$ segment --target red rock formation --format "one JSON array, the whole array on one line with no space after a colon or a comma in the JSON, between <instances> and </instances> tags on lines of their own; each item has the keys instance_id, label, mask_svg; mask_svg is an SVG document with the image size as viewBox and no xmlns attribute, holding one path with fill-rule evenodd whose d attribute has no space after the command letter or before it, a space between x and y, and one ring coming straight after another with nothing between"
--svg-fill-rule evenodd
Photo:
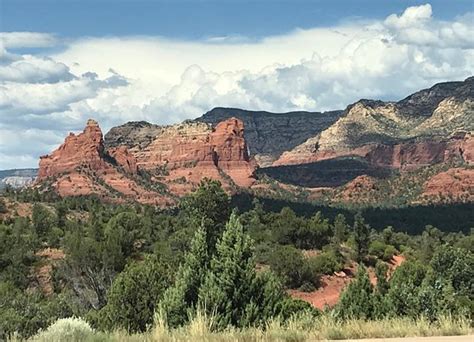
<instances>
[{"instance_id":1,"label":"red rock formation","mask_svg":"<svg viewBox=\"0 0 474 342\"><path fill-rule=\"evenodd\" d=\"M404 170L411 170L430 165L445 162L461 159L468 164L474 163L474 138L469 134L461 134L448 140L432 140L416 141L390 145L388 144L369 144L351 149L346 148L338 149L318 150L317 146L313 152L305 151L302 153L292 152L284 153L274 164L275 166L284 165L291 165L309 163L340 157L351 156L358 156L364 158L372 164L378 166L389 167Z\"/></svg>"},{"instance_id":2,"label":"red rock formation","mask_svg":"<svg viewBox=\"0 0 474 342\"><path fill-rule=\"evenodd\" d=\"M37 182L41 182L50 177L54 180L53 186L61 196L71 196L95 194L107 198L113 197L117 202L129 199L152 204L164 204L169 202L166 196L144 188L142 182L136 178L140 168L150 171L155 175L151 181L160 182L166 185L171 193L181 195L190 191L204 178L219 179L226 189L230 189L233 182L239 186L250 186L253 182L254 165L249 158L245 141L243 137L243 123L236 119L230 119L220 123L214 131L208 124L186 124L164 128L162 133L144 149L136 148L129 151L125 146L118 146L105 151L101 131L96 121L89 120L83 132L77 135L71 133L60 147L49 155L41 157Z\"/></svg>"},{"instance_id":3,"label":"red rock formation","mask_svg":"<svg viewBox=\"0 0 474 342\"><path fill-rule=\"evenodd\" d=\"M167 202L166 198L156 192L145 189L127 176L129 174L135 174L138 170L135 158L124 146L105 151L104 149L102 132L96 121L89 120L83 132L77 135L71 133L60 147L49 155L40 158L39 169L37 183L40 183L49 177L54 177L53 186L60 196L74 196L96 194L104 198L116 201L135 200L145 203L156 204L163 204Z\"/></svg>"},{"instance_id":4,"label":"red rock formation","mask_svg":"<svg viewBox=\"0 0 474 342\"><path fill-rule=\"evenodd\" d=\"M192 186L199 183L204 177L220 180L224 186L229 185L223 176L222 172L231 178L233 182L239 186L247 187L253 184L254 180L253 175L255 167L248 154L243 132L243 123L240 119L231 118L218 124L214 130L207 124L201 123L189 123L167 127L145 148L135 147L131 149L131 153L136 157L138 167L152 172L165 169L167 174L164 178L169 184L171 192L180 194L191 190Z\"/></svg>"},{"instance_id":5,"label":"red rock formation","mask_svg":"<svg viewBox=\"0 0 474 342\"><path fill-rule=\"evenodd\" d=\"M107 165L104 159L104 152L102 132L97 122L93 120L89 120L83 132L77 135L70 133L63 144L59 148L49 155L40 157L38 176L38 180L42 180L49 177L74 171L79 167L83 167L95 171L106 169Z\"/></svg>"},{"instance_id":6,"label":"red rock formation","mask_svg":"<svg viewBox=\"0 0 474 342\"><path fill-rule=\"evenodd\" d=\"M452 168L444 172L439 173L429 179L424 185L424 191L421 197L423 201L448 202L456 201L457 202L470 202L474 201L474 169L458 168Z\"/></svg>"},{"instance_id":7,"label":"red rock formation","mask_svg":"<svg viewBox=\"0 0 474 342\"><path fill-rule=\"evenodd\" d=\"M137 162L134 156L128 150L125 146L118 146L120 147L111 148L106 151L110 156L114 158L117 164L122 167L125 172L132 174L136 174L138 171Z\"/></svg>"},{"instance_id":8,"label":"red rock formation","mask_svg":"<svg viewBox=\"0 0 474 342\"><path fill-rule=\"evenodd\" d=\"M216 155L216 165L224 172L231 177L236 184L243 187L250 187L254 182L253 174L255 170L255 165L251 161L248 153L248 149L243 135L244 131L243 121L235 118L232 118L219 123L216 127L215 131L211 133L210 140Z\"/></svg>"}]
</instances>

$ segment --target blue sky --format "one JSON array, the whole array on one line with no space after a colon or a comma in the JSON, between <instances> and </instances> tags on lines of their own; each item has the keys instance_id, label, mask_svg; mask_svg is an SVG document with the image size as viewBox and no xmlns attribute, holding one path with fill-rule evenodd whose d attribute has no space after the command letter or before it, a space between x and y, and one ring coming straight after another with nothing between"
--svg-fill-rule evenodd
<instances>
[{"instance_id":1,"label":"blue sky","mask_svg":"<svg viewBox=\"0 0 474 342\"><path fill-rule=\"evenodd\" d=\"M279 112L297 110L320 111L341 109L362 98L397 100L439 82L464 79L474 74L474 0L398 1L394 0L320 1L209 1L31 0L0 0L0 169L37 166L39 156L48 153L59 145L68 133L81 131L88 118L96 118L104 131L128 121L145 120L160 124L170 124L197 117L214 107L232 107Z\"/></svg>"},{"instance_id":2,"label":"blue sky","mask_svg":"<svg viewBox=\"0 0 474 342\"><path fill-rule=\"evenodd\" d=\"M0 0L2 15L0 25L1 31L18 31L51 32L69 37L116 35L155 35L185 39L195 39L212 36L242 35L248 37L261 37L285 33L296 28L308 28L334 25L346 19L370 19L383 18L389 14L402 12L406 7L427 3L423 1L383 0L315 0L311 1L303 0L280 1L276 0L244 1L230 0L211 1L207 0L184 1L180 0L7 0ZM473 9L474 0L433 0L429 2L435 8L438 18L447 20Z\"/></svg>"}]
</instances>

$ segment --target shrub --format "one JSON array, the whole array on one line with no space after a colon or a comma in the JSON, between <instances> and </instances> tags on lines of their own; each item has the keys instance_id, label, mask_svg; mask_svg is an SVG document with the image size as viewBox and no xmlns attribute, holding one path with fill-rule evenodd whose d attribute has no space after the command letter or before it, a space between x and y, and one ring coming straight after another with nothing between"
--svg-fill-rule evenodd
<instances>
[{"instance_id":1,"label":"shrub","mask_svg":"<svg viewBox=\"0 0 474 342\"><path fill-rule=\"evenodd\" d=\"M99 317L99 323L102 327L110 330L120 328L125 329L130 332L145 331L148 325L152 323L156 304L163 293L165 288L169 285L169 272L159 260L155 257L150 256L141 262L135 262L127 266L125 270L116 277L107 295L108 303L100 312Z\"/></svg>"},{"instance_id":2,"label":"shrub","mask_svg":"<svg viewBox=\"0 0 474 342\"><path fill-rule=\"evenodd\" d=\"M79 318L64 318L58 320L44 331L37 334L32 340L38 341L59 342L67 341L76 342L80 342L92 337L94 335L94 331L87 322Z\"/></svg>"},{"instance_id":3,"label":"shrub","mask_svg":"<svg viewBox=\"0 0 474 342\"><path fill-rule=\"evenodd\" d=\"M319 255L308 258L308 263L310 263L312 271L316 274L323 275L330 275L341 270L343 268L343 264L339 261L336 255L334 250L330 250L322 253Z\"/></svg>"},{"instance_id":4,"label":"shrub","mask_svg":"<svg viewBox=\"0 0 474 342\"><path fill-rule=\"evenodd\" d=\"M316 270L311 259L305 259L301 251L294 247L289 245L285 246L280 246L276 248L270 259L270 264L271 268L282 280L285 285L290 288L298 288L306 283L305 288L309 289L309 284L318 285L319 275Z\"/></svg>"},{"instance_id":5,"label":"shrub","mask_svg":"<svg viewBox=\"0 0 474 342\"><path fill-rule=\"evenodd\" d=\"M385 250L387 246L385 243L379 240L375 240L371 242L369 248L369 254L378 258L378 259L382 259L384 255Z\"/></svg>"}]
</instances>

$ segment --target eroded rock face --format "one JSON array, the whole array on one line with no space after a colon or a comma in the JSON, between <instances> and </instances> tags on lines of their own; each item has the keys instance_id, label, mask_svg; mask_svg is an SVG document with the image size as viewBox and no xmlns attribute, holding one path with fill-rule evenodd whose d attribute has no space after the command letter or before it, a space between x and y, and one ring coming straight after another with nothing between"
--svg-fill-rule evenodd
<instances>
[{"instance_id":1,"label":"eroded rock face","mask_svg":"<svg viewBox=\"0 0 474 342\"><path fill-rule=\"evenodd\" d=\"M124 145L112 147L105 149L101 130L96 121L89 120L83 132L77 135L71 133L60 147L49 155L41 157L37 183L51 178L54 182L53 186L60 195L67 196L97 194L105 198L113 196L119 201L130 199L153 204L169 203L173 195L181 195L190 191L204 178L219 179L226 189L231 189L233 185L249 187L255 180L253 176L255 167L249 157L246 143L243 134L243 122L234 118L220 123L214 128L204 123L187 123L159 128L158 135L150 138L150 143L143 147L140 143L130 148Z\"/></svg>"},{"instance_id":2,"label":"eroded rock face","mask_svg":"<svg viewBox=\"0 0 474 342\"><path fill-rule=\"evenodd\" d=\"M89 120L83 132L77 135L71 133L65 140L63 144L49 155L41 157L38 170L37 184L48 179L53 180L52 187L62 196L75 196L96 194L100 197L120 202L128 200L136 200L144 203L157 204L163 204L168 202L165 196L146 189L128 176L130 174L136 174L138 170L135 158L125 147L119 147L106 152L104 146L102 133L97 121Z\"/></svg>"},{"instance_id":3,"label":"eroded rock face","mask_svg":"<svg viewBox=\"0 0 474 342\"><path fill-rule=\"evenodd\" d=\"M444 172L439 173L429 179L424 185L424 190L422 196L422 200L428 202L437 202L435 203L444 202L448 203L455 202L470 202L474 201L474 169L460 168L452 168Z\"/></svg>"},{"instance_id":4,"label":"eroded rock face","mask_svg":"<svg viewBox=\"0 0 474 342\"><path fill-rule=\"evenodd\" d=\"M138 170L137 162L135 158L128 150L125 146L118 146L120 147L111 148L107 150L108 154L115 159L116 163L123 168L124 171L131 174L137 174Z\"/></svg>"},{"instance_id":5,"label":"eroded rock face","mask_svg":"<svg viewBox=\"0 0 474 342\"><path fill-rule=\"evenodd\" d=\"M246 187L251 185L255 181L253 174L255 166L250 159L246 143L243 135L244 129L242 121L235 118L231 118L220 123L213 129L211 125L203 123L189 122L178 125L164 127L159 133L146 147L134 146L130 151L136 158L138 167L153 173L165 173L164 179L168 182L173 182L172 186L180 193L185 191L183 183L198 184L202 178L206 177L220 180L225 186L228 182L225 178L226 174L236 185ZM178 179L181 185L175 184Z\"/></svg>"},{"instance_id":6,"label":"eroded rock face","mask_svg":"<svg viewBox=\"0 0 474 342\"><path fill-rule=\"evenodd\" d=\"M242 121L235 118L231 118L218 124L210 136L210 142L216 157L215 160L217 166L230 177L238 186L247 187L254 183L253 174L255 170L255 166L250 159L246 142L244 138L244 125Z\"/></svg>"},{"instance_id":7,"label":"eroded rock face","mask_svg":"<svg viewBox=\"0 0 474 342\"><path fill-rule=\"evenodd\" d=\"M102 132L97 122L93 120L89 120L83 132L77 135L71 133L60 147L49 155L40 157L38 176L38 180L40 180L61 174L75 171L79 167L87 168L93 171L101 171L108 168L107 164L104 159L105 154L104 149Z\"/></svg>"},{"instance_id":8,"label":"eroded rock face","mask_svg":"<svg viewBox=\"0 0 474 342\"><path fill-rule=\"evenodd\" d=\"M450 82L437 84L431 88L420 91L398 102L389 102L366 100L361 100L347 108L341 118L328 128L290 151L284 153L273 165L297 164L350 155L360 156L377 165L403 169L410 169L447 161L460 157L466 161L472 160L472 144L470 140L474 131L474 79L470 78L462 82Z\"/></svg>"},{"instance_id":9,"label":"eroded rock face","mask_svg":"<svg viewBox=\"0 0 474 342\"><path fill-rule=\"evenodd\" d=\"M242 121L245 127L244 137L248 146L249 152L252 158L254 158L260 167L269 166L284 152L290 150L306 141L309 138L329 127L341 116L342 111L320 112L306 112L302 111L283 113L274 113L263 111L252 111L234 108L226 108L218 107L211 110L200 117L196 121L212 124L214 127L219 123L234 117Z\"/></svg>"}]
</instances>

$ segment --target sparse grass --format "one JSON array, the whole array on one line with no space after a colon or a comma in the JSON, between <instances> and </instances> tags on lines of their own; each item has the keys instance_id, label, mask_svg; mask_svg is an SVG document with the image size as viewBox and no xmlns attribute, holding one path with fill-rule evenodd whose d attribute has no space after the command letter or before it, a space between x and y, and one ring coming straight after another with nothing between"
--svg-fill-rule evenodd
<instances>
[{"instance_id":1,"label":"sparse grass","mask_svg":"<svg viewBox=\"0 0 474 342\"><path fill-rule=\"evenodd\" d=\"M162 342L189 341L240 341L244 342L251 341L284 341L295 342L312 340L378 338L404 337L411 336L447 336L472 334L471 321L463 318L455 318L448 316L441 317L437 322L431 322L423 318L415 320L407 318L393 318L375 321L356 320L338 321L328 314L324 314L316 318L309 316L302 316L291 319L284 323L277 319L268 322L265 328L249 328L243 329L229 328L225 331L213 332L213 318L199 312L187 326L178 329L170 330L164 321L157 318L154 327L145 333L131 335L123 331L117 331L109 334L98 332L88 332L81 341L114 341L123 342L146 341L153 342L158 341ZM50 339L44 339L42 334L38 334L32 341L42 342L50 341ZM17 341L15 338L10 341Z\"/></svg>"}]
</instances>

